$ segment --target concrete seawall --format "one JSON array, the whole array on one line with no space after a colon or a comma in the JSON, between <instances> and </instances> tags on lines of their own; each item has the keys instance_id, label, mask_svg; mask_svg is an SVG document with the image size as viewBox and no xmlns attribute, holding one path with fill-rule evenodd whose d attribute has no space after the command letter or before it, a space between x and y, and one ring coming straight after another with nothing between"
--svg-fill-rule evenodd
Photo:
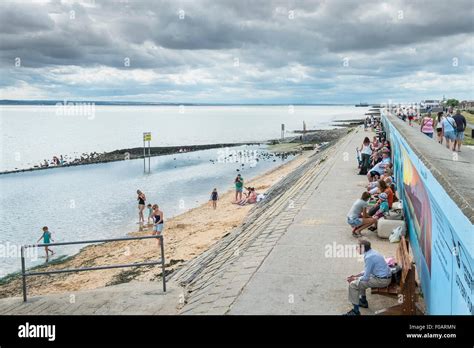
<instances>
[{"instance_id":1,"label":"concrete seawall","mask_svg":"<svg viewBox=\"0 0 474 348\"><path fill-rule=\"evenodd\" d=\"M473 226L474 216L474 151L465 148L461 153L453 152L420 132L419 126L410 126L398 118L388 113L383 113L382 120L393 150L394 173L397 181L397 189L402 199L405 214L407 220L411 243L424 296L429 314L473 314L473 277L474 230Z\"/></svg>"}]
</instances>

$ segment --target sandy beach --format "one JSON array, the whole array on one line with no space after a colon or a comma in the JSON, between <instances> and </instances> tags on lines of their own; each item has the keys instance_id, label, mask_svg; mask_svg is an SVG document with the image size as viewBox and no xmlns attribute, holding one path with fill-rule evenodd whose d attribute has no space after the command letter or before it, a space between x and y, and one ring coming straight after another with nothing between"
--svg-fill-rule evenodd
<instances>
[{"instance_id":1,"label":"sandy beach","mask_svg":"<svg viewBox=\"0 0 474 348\"><path fill-rule=\"evenodd\" d=\"M240 224L244 219L253 205L241 206L233 204L234 196L234 190L220 194L217 210L213 210L209 202L170 219L165 221L164 240L165 246L166 270L168 274L187 261L202 253ZM49 294L99 288L132 280L154 280L161 276L161 268L157 266L135 268L119 269L29 277L27 281L29 295ZM155 240L143 240L139 241L118 242L88 246L84 248L77 254L57 264L42 266L42 270L74 268L112 264L119 264L155 260L159 258L159 249ZM302 153L289 162L282 165L244 184L256 188L257 192L263 193L303 163L313 151ZM13 277L0 286L0 298L16 296L21 296L21 277ZM134 236L151 234L151 227L147 227L144 231L122 231Z\"/></svg>"}]
</instances>

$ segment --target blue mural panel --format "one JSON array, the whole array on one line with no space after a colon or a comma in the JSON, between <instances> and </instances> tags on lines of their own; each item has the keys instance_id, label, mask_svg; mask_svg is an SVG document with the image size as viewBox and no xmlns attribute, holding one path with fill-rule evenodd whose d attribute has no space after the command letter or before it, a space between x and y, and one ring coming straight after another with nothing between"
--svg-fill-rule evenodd
<instances>
[{"instance_id":1,"label":"blue mural panel","mask_svg":"<svg viewBox=\"0 0 474 348\"><path fill-rule=\"evenodd\" d=\"M417 270L427 308L428 314L444 314L473 315L473 256L474 252L473 247L474 229L472 224L414 152L390 121L384 117L383 122L392 147L395 179L397 183L398 193L403 202L404 212L407 220L410 242L413 252Z\"/></svg>"}]
</instances>

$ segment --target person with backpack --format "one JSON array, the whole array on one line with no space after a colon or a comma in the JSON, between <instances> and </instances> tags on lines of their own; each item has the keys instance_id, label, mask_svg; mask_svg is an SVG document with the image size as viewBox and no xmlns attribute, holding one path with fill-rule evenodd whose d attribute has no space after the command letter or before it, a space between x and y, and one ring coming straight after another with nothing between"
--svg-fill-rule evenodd
<instances>
[{"instance_id":1,"label":"person with backpack","mask_svg":"<svg viewBox=\"0 0 474 348\"><path fill-rule=\"evenodd\" d=\"M451 150L451 145L452 143L453 145L456 138L456 130L457 128L455 120L453 119L449 113L448 113L442 122L443 135L446 140L446 147Z\"/></svg>"},{"instance_id":2,"label":"person with backpack","mask_svg":"<svg viewBox=\"0 0 474 348\"><path fill-rule=\"evenodd\" d=\"M460 148L461 148L462 141L464 140L464 132L467 125L466 119L461 113L459 109L456 112L455 116L453 116L453 118L456 124L456 128L455 130L456 136L454 141L453 150L454 151L456 151L456 146L458 152L461 152Z\"/></svg>"}]
</instances>

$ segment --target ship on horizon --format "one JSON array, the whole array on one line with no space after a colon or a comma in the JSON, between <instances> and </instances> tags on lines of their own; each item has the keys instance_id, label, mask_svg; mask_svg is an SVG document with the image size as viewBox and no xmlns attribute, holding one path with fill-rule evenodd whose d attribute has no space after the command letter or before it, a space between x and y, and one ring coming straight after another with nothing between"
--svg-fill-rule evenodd
<instances>
[{"instance_id":1,"label":"ship on horizon","mask_svg":"<svg viewBox=\"0 0 474 348\"><path fill-rule=\"evenodd\" d=\"M354 105L357 107L367 107L370 105L368 103L364 103L360 102L361 103Z\"/></svg>"}]
</instances>

